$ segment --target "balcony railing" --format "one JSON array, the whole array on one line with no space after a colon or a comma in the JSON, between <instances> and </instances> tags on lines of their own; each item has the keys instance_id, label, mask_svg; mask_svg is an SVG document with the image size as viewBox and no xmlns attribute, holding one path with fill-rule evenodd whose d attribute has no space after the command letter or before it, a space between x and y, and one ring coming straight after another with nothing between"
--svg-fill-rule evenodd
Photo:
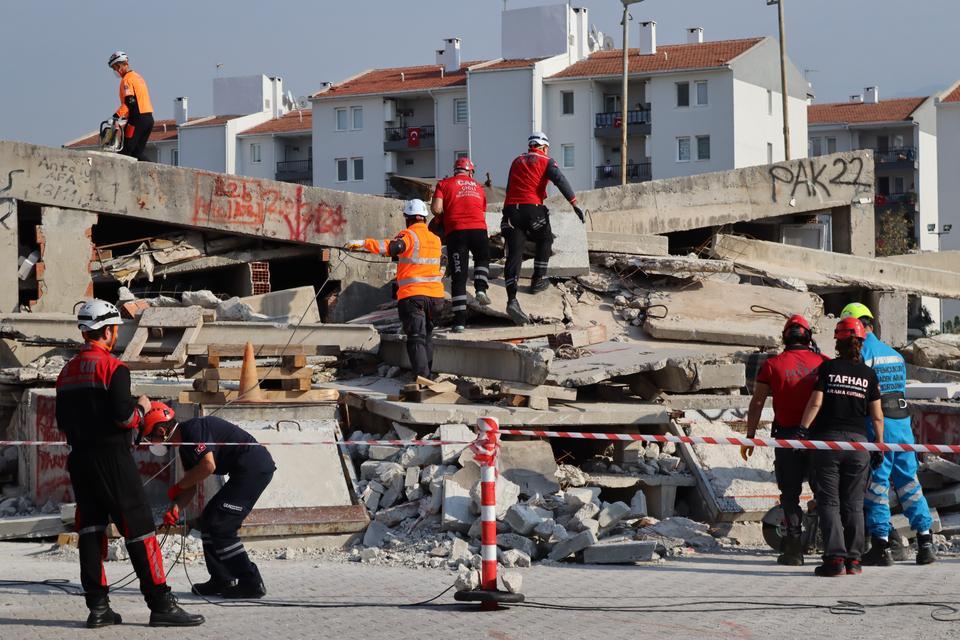
<instances>
[{"instance_id":1,"label":"balcony railing","mask_svg":"<svg viewBox=\"0 0 960 640\"><path fill-rule=\"evenodd\" d=\"M385 151L398 151L410 148L433 148L435 145L435 125L424 125L422 126L392 127L385 128L384 147Z\"/></svg>"},{"instance_id":2,"label":"balcony railing","mask_svg":"<svg viewBox=\"0 0 960 640\"><path fill-rule=\"evenodd\" d=\"M595 126L598 128L611 127L618 127L622 119L622 112L605 112L603 113L597 113L595 117ZM646 109L640 110L627 110L627 125L651 124L651 110Z\"/></svg>"},{"instance_id":3,"label":"balcony railing","mask_svg":"<svg viewBox=\"0 0 960 640\"><path fill-rule=\"evenodd\" d=\"M601 165L596 167L596 176L595 187L598 188L609 186L621 185L621 166L617 164L615 165ZM649 181L652 179L651 163L632 163L627 165L627 183L635 183Z\"/></svg>"},{"instance_id":4,"label":"balcony railing","mask_svg":"<svg viewBox=\"0 0 960 640\"><path fill-rule=\"evenodd\" d=\"M912 210L916 209L917 197L915 193L885 194L875 194L874 203L875 209L886 210L899 208L901 207L907 210Z\"/></svg>"},{"instance_id":5,"label":"balcony railing","mask_svg":"<svg viewBox=\"0 0 960 640\"><path fill-rule=\"evenodd\" d=\"M276 163L276 179L280 181L285 181L300 182L304 180L312 179L312 159L307 159L303 160L281 161Z\"/></svg>"},{"instance_id":6,"label":"balcony railing","mask_svg":"<svg viewBox=\"0 0 960 640\"><path fill-rule=\"evenodd\" d=\"M912 163L916 161L917 157L917 150L912 147L901 147L903 148L882 149L874 149L874 154L875 164L880 165L899 163Z\"/></svg>"}]
</instances>

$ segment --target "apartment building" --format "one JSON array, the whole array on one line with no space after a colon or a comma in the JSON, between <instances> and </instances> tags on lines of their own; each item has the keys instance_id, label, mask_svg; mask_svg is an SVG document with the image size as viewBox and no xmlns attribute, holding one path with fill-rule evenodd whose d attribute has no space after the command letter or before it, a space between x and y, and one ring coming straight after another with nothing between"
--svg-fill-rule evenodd
<instances>
[{"instance_id":1,"label":"apartment building","mask_svg":"<svg viewBox=\"0 0 960 640\"><path fill-rule=\"evenodd\" d=\"M935 100L936 120L939 145L937 145L938 203L938 218L931 234L936 238L938 250L960 250L960 165L960 82L956 82L940 94ZM952 332L960 332L960 300L943 300L941 311L943 322L950 321Z\"/></svg>"},{"instance_id":2,"label":"apartment building","mask_svg":"<svg viewBox=\"0 0 960 640\"><path fill-rule=\"evenodd\" d=\"M702 28L677 29L684 43L663 45L657 44L657 24L649 21L639 23L640 46L629 51L628 123L621 123L622 50L612 49L612 40L589 28L587 9L558 5L505 11L502 15L501 59L461 62L459 38L446 39L433 65L375 69L323 88L313 95L314 185L373 194L390 194L390 175L437 178L447 175L456 157L469 154L482 177L489 173L494 184L504 186L510 161L525 149L526 138L532 130L543 130L551 137L551 151L577 190L620 183L620 126L628 126L628 181L635 182L769 163L784 158L778 46L770 37L708 42ZM808 86L797 69L788 62L788 76L792 158L806 155L806 106Z\"/></svg>"}]
</instances>

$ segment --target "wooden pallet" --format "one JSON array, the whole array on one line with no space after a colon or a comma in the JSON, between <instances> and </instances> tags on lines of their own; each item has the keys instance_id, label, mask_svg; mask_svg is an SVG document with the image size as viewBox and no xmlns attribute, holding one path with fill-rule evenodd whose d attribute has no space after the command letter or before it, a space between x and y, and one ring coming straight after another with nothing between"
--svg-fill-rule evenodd
<instances>
[{"instance_id":1,"label":"wooden pallet","mask_svg":"<svg viewBox=\"0 0 960 640\"><path fill-rule=\"evenodd\" d=\"M132 369L148 369L178 367L185 365L188 354L188 347L199 335L205 319L211 319L215 316L212 311L196 307L182 308L151 307L142 312L136 330L120 358ZM165 333L178 334L178 341L170 353L158 356L146 356L141 353L151 336L164 335Z\"/></svg>"},{"instance_id":2,"label":"wooden pallet","mask_svg":"<svg viewBox=\"0 0 960 640\"><path fill-rule=\"evenodd\" d=\"M306 391L282 390L261 390L261 395L264 403L304 403L337 402L340 393L334 389L311 389ZM239 393L236 389L216 392L180 391L179 398L180 403L191 403L217 405L236 401Z\"/></svg>"},{"instance_id":3,"label":"wooden pallet","mask_svg":"<svg viewBox=\"0 0 960 640\"><path fill-rule=\"evenodd\" d=\"M256 374L262 388L265 383L273 388L260 390L264 395L273 392L270 401L303 401L316 399L322 401L330 400L329 393L305 395L311 393L313 369L306 366L306 352L315 352L315 347L285 347L281 345L265 345L254 350L262 357L279 357L280 361L278 365L257 367ZM204 396L201 400L188 400L213 403L225 398L235 398L238 390L221 387L223 381L237 382L241 380L243 347L236 345L208 345L206 356L197 356L193 364L185 367L185 373L193 379L193 391ZM233 360L232 366L224 366L227 359Z\"/></svg>"}]
</instances>

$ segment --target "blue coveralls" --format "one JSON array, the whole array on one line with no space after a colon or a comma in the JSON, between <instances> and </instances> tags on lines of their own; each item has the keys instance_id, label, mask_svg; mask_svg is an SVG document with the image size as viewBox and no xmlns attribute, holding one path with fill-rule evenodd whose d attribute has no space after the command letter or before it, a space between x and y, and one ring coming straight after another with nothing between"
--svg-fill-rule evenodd
<instances>
[{"instance_id":1,"label":"blue coveralls","mask_svg":"<svg viewBox=\"0 0 960 640\"><path fill-rule=\"evenodd\" d=\"M871 536L886 538L890 532L890 511L888 498L891 481L900 503L912 529L918 532L930 530L933 523L929 508L917 478L918 462L916 453L902 452L889 452L884 455L883 464L873 471L867 490L864 503L867 530ZM906 367L903 357L892 348L879 340L872 332L868 332L861 351L865 363L877 373L881 394L905 393ZM884 443L914 444L910 417L896 419L884 417ZM871 438L874 436L872 422L868 421L868 428Z\"/></svg>"}]
</instances>

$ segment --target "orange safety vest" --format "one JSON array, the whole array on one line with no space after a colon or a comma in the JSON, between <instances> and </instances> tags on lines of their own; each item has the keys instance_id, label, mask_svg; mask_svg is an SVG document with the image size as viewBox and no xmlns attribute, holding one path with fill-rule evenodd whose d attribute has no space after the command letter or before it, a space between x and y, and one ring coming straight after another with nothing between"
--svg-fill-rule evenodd
<instances>
[{"instance_id":1,"label":"orange safety vest","mask_svg":"<svg viewBox=\"0 0 960 640\"><path fill-rule=\"evenodd\" d=\"M126 97L133 95L136 97L139 113L144 114L152 114L153 110L146 83L141 75L131 69L121 78L119 88L120 107L116 111L117 115L123 118L129 118L129 108L126 104Z\"/></svg>"},{"instance_id":2,"label":"orange safety vest","mask_svg":"<svg viewBox=\"0 0 960 640\"><path fill-rule=\"evenodd\" d=\"M398 291L396 296L399 300L417 295L442 299L444 295L440 265L441 259L441 242L438 236L430 231L424 222L414 224L400 232L395 239L404 239L405 249L398 257L397 278ZM380 255L388 255L389 240L385 240L380 243Z\"/></svg>"}]
</instances>

